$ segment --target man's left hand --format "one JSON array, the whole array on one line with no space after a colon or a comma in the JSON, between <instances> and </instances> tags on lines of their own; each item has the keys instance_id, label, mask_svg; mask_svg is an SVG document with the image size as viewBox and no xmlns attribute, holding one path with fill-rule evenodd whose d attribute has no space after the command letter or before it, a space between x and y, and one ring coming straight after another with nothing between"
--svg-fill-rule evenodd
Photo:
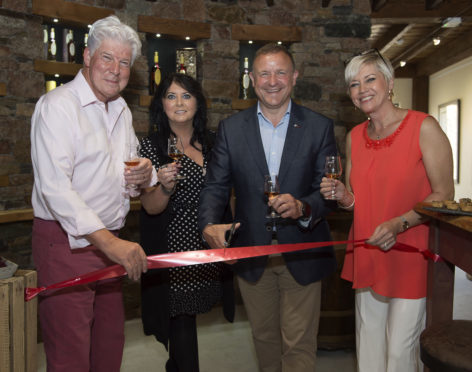
<instances>
[{"instance_id":1,"label":"man's left hand","mask_svg":"<svg viewBox=\"0 0 472 372\"><path fill-rule=\"evenodd\" d=\"M139 164L135 166L126 166L124 175L125 179L127 185L131 184L140 186L145 187L150 186L149 184L151 180L152 168L153 170L152 164L150 160L146 158L139 158Z\"/></svg>"},{"instance_id":2,"label":"man's left hand","mask_svg":"<svg viewBox=\"0 0 472 372\"><path fill-rule=\"evenodd\" d=\"M300 203L290 194L281 194L276 197L270 200L267 204L271 207L279 214L284 218L291 218L296 220L302 216L301 208L300 207Z\"/></svg>"}]
</instances>

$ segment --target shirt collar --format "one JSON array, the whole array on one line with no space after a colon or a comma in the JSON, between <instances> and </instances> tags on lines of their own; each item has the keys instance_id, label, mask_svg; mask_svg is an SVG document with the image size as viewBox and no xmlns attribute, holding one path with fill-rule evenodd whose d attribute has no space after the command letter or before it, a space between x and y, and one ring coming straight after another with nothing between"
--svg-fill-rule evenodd
<instances>
[{"instance_id":1,"label":"shirt collar","mask_svg":"<svg viewBox=\"0 0 472 372\"><path fill-rule=\"evenodd\" d=\"M288 121L285 119L290 116L291 109L292 103L291 99L290 99L287 109L284 115L281 120L277 125L278 126ZM260 106L260 102L258 100L257 107L257 114L260 120L261 116L266 122L270 123L270 119L269 121L264 115L262 111Z\"/></svg>"},{"instance_id":2,"label":"shirt collar","mask_svg":"<svg viewBox=\"0 0 472 372\"><path fill-rule=\"evenodd\" d=\"M78 96L82 107L95 103L105 104L99 100L98 100L89 84L85 78L83 74L83 70L82 68L75 77L73 81L78 93ZM126 106L124 99L120 96L116 99L108 102L108 107L112 106L119 111Z\"/></svg>"}]
</instances>

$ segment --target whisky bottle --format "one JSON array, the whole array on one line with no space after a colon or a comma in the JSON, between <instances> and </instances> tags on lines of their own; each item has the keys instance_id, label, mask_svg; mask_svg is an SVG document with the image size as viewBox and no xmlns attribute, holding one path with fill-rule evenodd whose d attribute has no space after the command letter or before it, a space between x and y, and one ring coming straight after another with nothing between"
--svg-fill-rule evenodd
<instances>
[{"instance_id":1,"label":"whisky bottle","mask_svg":"<svg viewBox=\"0 0 472 372\"><path fill-rule=\"evenodd\" d=\"M55 39L55 29L53 28L51 28L50 32L50 36L48 50L48 60L56 60L57 48L56 42Z\"/></svg>"},{"instance_id":2,"label":"whisky bottle","mask_svg":"<svg viewBox=\"0 0 472 372\"><path fill-rule=\"evenodd\" d=\"M158 85L160 84L161 78L161 73L160 68L158 62L158 53L156 50L154 53L154 64L150 72L149 92L151 96L153 96L156 90Z\"/></svg>"},{"instance_id":3,"label":"whisky bottle","mask_svg":"<svg viewBox=\"0 0 472 372\"><path fill-rule=\"evenodd\" d=\"M246 56L244 59L244 67L241 79L241 86L242 98L244 99L248 99L249 97L249 89L250 83L249 70L249 66L248 59Z\"/></svg>"},{"instance_id":4,"label":"whisky bottle","mask_svg":"<svg viewBox=\"0 0 472 372\"><path fill-rule=\"evenodd\" d=\"M68 58L67 62L71 63L75 63L76 48L73 36L73 30L69 30L68 34L67 51Z\"/></svg>"},{"instance_id":5,"label":"whisky bottle","mask_svg":"<svg viewBox=\"0 0 472 372\"><path fill-rule=\"evenodd\" d=\"M180 62L178 70L178 73L186 74L187 69L186 68L184 61L184 55L182 54L180 54Z\"/></svg>"}]
</instances>

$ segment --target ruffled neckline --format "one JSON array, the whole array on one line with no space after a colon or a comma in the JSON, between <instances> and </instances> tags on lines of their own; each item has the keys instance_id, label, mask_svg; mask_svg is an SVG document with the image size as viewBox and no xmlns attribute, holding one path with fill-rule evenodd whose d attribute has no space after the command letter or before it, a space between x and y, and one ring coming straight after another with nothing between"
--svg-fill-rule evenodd
<instances>
[{"instance_id":1,"label":"ruffled neckline","mask_svg":"<svg viewBox=\"0 0 472 372\"><path fill-rule=\"evenodd\" d=\"M407 115L403 119L401 123L395 131L390 135L382 139L375 140L370 138L367 132L367 130L370 120L365 121L364 129L363 133L364 133L365 144L366 148L371 149L377 150L391 146L395 139L398 135L403 129L407 122L407 118L410 114L410 110L408 110Z\"/></svg>"}]
</instances>

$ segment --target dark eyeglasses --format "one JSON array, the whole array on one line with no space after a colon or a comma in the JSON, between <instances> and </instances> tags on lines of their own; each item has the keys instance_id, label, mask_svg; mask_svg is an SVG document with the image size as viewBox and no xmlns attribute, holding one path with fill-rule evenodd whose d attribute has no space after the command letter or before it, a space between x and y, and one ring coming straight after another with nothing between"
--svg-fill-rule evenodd
<instances>
[{"instance_id":1,"label":"dark eyeglasses","mask_svg":"<svg viewBox=\"0 0 472 372\"><path fill-rule=\"evenodd\" d=\"M388 65L382 55L377 48L373 48L356 54L349 58L344 61L344 66L346 67L355 57L368 55L371 54L377 54L382 60L387 67Z\"/></svg>"}]
</instances>

